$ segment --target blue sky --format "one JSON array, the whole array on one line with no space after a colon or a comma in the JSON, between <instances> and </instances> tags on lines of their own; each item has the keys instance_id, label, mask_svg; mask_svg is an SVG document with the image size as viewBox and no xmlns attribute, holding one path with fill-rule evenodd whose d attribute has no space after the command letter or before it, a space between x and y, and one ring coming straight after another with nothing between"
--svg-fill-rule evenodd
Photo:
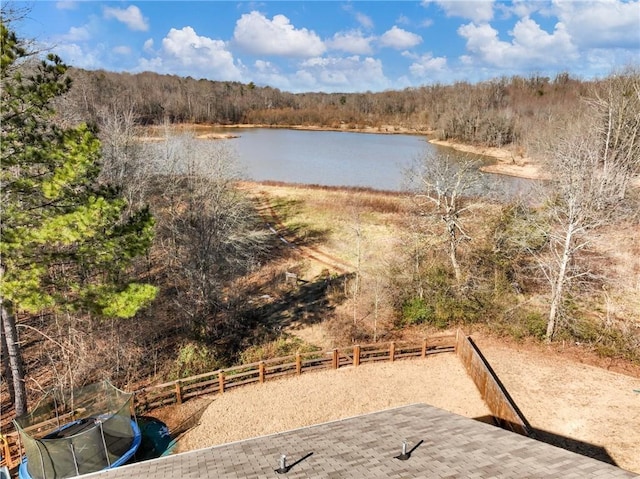
<instances>
[{"instance_id":1,"label":"blue sky","mask_svg":"<svg viewBox=\"0 0 640 479\"><path fill-rule=\"evenodd\" d=\"M203 79L248 82L292 92L314 91L337 92L379 91L438 83L475 82L502 76L539 74L552 76L564 71L583 79L605 76L624 66L640 66L640 0L521 0L507 1L488 0L358 1L173 1L52 1L8 2L15 7L28 7L28 15L13 27L21 37L33 39L60 55L67 64L81 68L132 72L151 71Z\"/></svg>"}]
</instances>

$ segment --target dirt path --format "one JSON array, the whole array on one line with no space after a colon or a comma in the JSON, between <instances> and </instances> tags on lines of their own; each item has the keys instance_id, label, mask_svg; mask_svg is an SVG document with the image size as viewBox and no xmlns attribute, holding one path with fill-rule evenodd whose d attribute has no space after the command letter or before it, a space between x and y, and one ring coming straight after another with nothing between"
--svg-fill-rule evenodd
<instances>
[{"instance_id":1,"label":"dirt path","mask_svg":"<svg viewBox=\"0 0 640 479\"><path fill-rule=\"evenodd\" d=\"M297 251L301 258L308 259L340 274L346 274L354 270L353 266L337 258L333 255L318 248L301 245L299 239L290 233L285 225L271 204L268 195L263 190L254 195L255 200L259 205L257 209L260 213L267 226L279 239L292 248ZM255 191L255 186L247 186L240 184L250 191Z\"/></svg>"}]
</instances>

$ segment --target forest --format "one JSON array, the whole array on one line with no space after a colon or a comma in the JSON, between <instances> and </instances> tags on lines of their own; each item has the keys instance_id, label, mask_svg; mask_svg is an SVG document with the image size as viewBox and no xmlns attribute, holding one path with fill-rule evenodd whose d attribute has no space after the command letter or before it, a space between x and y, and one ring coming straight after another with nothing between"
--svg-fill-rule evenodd
<instances>
[{"instance_id":1,"label":"forest","mask_svg":"<svg viewBox=\"0 0 640 479\"><path fill-rule=\"evenodd\" d=\"M640 361L640 208L640 70L632 65L603 79L585 81L561 73L554 78L537 76L501 78L476 84L429 85L404 90L354 94L290 93L251 84L209 81L150 73L130 74L69 68L56 56L41 58L2 24L2 259L1 263L3 414L7 397L18 415L47 388L77 386L107 377L120 387L133 387L319 346L296 335L291 325L324 324L336 344L386 340L433 329L471 326L523 340L580 343L587 351L636 363ZM472 194L478 166L472 161L453 167L446 155L426 155L411 172L416 187L400 194L296 185L262 185L245 182L232 151L221 141L196 139L190 125L307 126L353 130L407 131L466 144L499 147L541 162L548 177L541 184L535 204L501 201ZM337 260L320 268L281 241L282 237L315 251L329 251ZM375 240L382 223L398 241L383 249Z\"/></svg>"}]
</instances>

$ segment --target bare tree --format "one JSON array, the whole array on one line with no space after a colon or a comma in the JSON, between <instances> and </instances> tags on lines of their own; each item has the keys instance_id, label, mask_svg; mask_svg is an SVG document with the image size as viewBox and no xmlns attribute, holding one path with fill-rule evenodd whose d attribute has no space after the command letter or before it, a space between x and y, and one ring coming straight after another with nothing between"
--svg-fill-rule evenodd
<instances>
[{"instance_id":1,"label":"bare tree","mask_svg":"<svg viewBox=\"0 0 640 479\"><path fill-rule=\"evenodd\" d=\"M564 134L556 139L553 150L548 158L548 168L553 178L547 183L548 243L549 254L539 263L551 286L551 294L546 333L546 340L551 341L555 333L568 288L576 280L588 276L590 272L580 268L576 261L579 253L588 248L592 239L589 233L606 223L614 212L620 200L618 196L620 185L615 178L621 178L616 168L611 167L603 168L600 139L581 123L576 121L571 128L565 125Z\"/></svg>"},{"instance_id":2,"label":"bare tree","mask_svg":"<svg viewBox=\"0 0 640 479\"><path fill-rule=\"evenodd\" d=\"M556 331L567 291L575 280L588 277L590 273L578 266L579 255L591 245L592 231L608 223L618 214L628 200L627 190L630 182L640 169L640 74L632 71L623 75L610 77L597 88L592 97L586 99L587 107L585 115L564 123L547 149L548 170L552 179L547 183L548 243L550 255L539 263L551 286L551 295L545 340L551 341Z\"/></svg>"},{"instance_id":3,"label":"bare tree","mask_svg":"<svg viewBox=\"0 0 640 479\"><path fill-rule=\"evenodd\" d=\"M122 194L127 200L128 207L134 210L145 205L148 201L147 195L151 186L153 172L151 168L151 158L141 142L141 129L137 125L137 118L133 107L126 109L121 108L118 104L115 103L99 110L98 114L100 130L99 135L102 145L102 154L103 162L100 180L120 188Z\"/></svg>"},{"instance_id":4,"label":"bare tree","mask_svg":"<svg viewBox=\"0 0 640 479\"><path fill-rule=\"evenodd\" d=\"M445 154L428 151L408 173L409 182L421 214L438 216L444 225L444 243L458 284L462 283L463 277L458 251L460 244L471 239L464 226L463 216L474 203L473 196L478 194L481 183L477 164L474 160L457 161L453 158Z\"/></svg>"},{"instance_id":5,"label":"bare tree","mask_svg":"<svg viewBox=\"0 0 640 479\"><path fill-rule=\"evenodd\" d=\"M185 286L178 300L180 308L192 319L192 324L197 335L207 335L215 331L216 325L206 319L220 310L223 299L223 289L228 281L251 270L258 265L267 248L268 233L258 221L252 204L237 187L237 182L242 176L233 152L225 141L198 140L189 134L178 136L169 136L165 142L148 145L158 151L157 158L164 161L156 166L164 179L162 189L163 202L167 205L162 215L162 226L159 234L169 247L165 250L168 260Z\"/></svg>"},{"instance_id":6,"label":"bare tree","mask_svg":"<svg viewBox=\"0 0 640 479\"><path fill-rule=\"evenodd\" d=\"M614 74L593 88L592 96L585 101L591 108L591 113L595 119L594 131L600 141L599 150L603 181L601 185L603 189L609 188L609 183L614 183L619 198L623 199L626 195L629 182L640 173L640 70L630 69L619 74Z\"/></svg>"}]
</instances>

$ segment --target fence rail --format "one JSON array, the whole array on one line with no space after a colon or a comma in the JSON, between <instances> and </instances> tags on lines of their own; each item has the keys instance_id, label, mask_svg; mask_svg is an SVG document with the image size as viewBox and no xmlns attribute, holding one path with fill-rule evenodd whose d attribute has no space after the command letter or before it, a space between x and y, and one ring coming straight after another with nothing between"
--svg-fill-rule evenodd
<instances>
[{"instance_id":1,"label":"fence rail","mask_svg":"<svg viewBox=\"0 0 640 479\"><path fill-rule=\"evenodd\" d=\"M498 424L502 427L524 435L533 436L532 428L472 339L459 330L456 334L433 336L424 339L421 343L411 342L398 342L357 345L347 348L338 348L327 351L300 353L294 355L245 364L146 387L135 391L135 409L138 415L170 404L180 404L192 398L208 394L221 394L231 389L253 383L261 383L286 376L293 376L319 370L329 370L371 362L392 361L416 358L425 358L430 355L453 351L457 354ZM20 462L21 448L15 431L5 435L4 461L11 469Z\"/></svg>"},{"instance_id":2,"label":"fence rail","mask_svg":"<svg viewBox=\"0 0 640 479\"><path fill-rule=\"evenodd\" d=\"M206 394L221 394L230 389L253 383L260 383L285 376L292 376L318 370L336 369L347 366L357 366L363 363L399 360L426 356L444 352L455 352L456 335L442 335L426 338L421 343L409 342L394 342L383 344L356 345L348 348L338 348L327 351L300 353L290 356L272 359L236 366L143 388L135 392L136 410L141 413L155 408L173 404L180 404L190 398Z\"/></svg>"}]
</instances>

